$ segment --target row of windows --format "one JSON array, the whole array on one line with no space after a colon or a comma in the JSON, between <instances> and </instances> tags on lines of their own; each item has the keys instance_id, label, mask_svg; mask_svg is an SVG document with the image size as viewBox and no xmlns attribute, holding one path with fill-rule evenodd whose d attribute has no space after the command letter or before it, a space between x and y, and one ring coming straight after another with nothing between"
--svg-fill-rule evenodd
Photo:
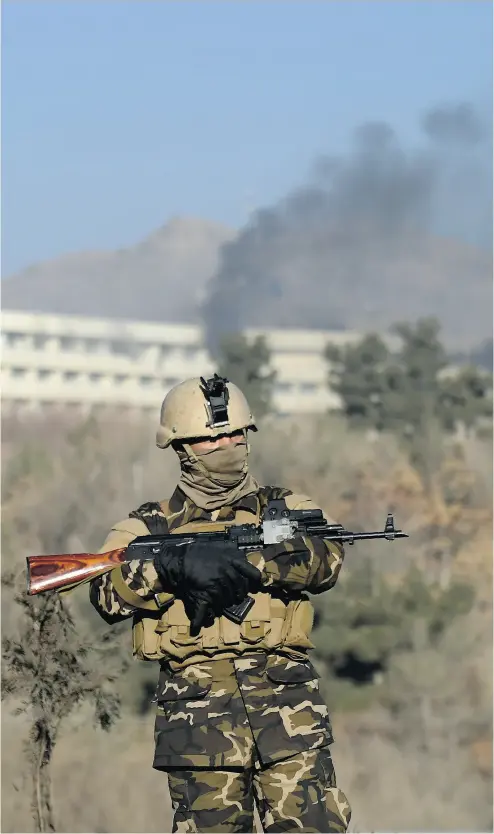
<instances>
[{"instance_id":1,"label":"row of windows","mask_svg":"<svg viewBox=\"0 0 494 834\"><path fill-rule=\"evenodd\" d=\"M133 358L148 350L157 349L161 358L168 357L173 351L178 352L187 359L197 359L206 349L200 345L187 345L159 343L119 339L110 339L93 337L53 336L42 334L25 334L7 331L2 333L2 343L5 347L14 348L30 347L39 352L47 349L50 344L55 344L58 351L65 353L80 353L124 355ZM297 348L297 353L312 356L320 352L317 348L303 347ZM293 352L293 347L277 348L276 354L289 354Z\"/></svg>"},{"instance_id":2,"label":"row of windows","mask_svg":"<svg viewBox=\"0 0 494 834\"><path fill-rule=\"evenodd\" d=\"M123 355L135 358L144 352L153 348L158 350L160 358L166 358L173 351L179 351L182 356L187 359L197 359L203 349L196 346L181 346L138 342L118 340L111 340L91 338L61 337L56 336L38 335L33 336L7 332L2 334L2 341L5 347L19 347L28 346L38 351L44 351L49 344L55 342L58 350L64 353L95 353Z\"/></svg>"},{"instance_id":3,"label":"row of windows","mask_svg":"<svg viewBox=\"0 0 494 834\"><path fill-rule=\"evenodd\" d=\"M26 378L28 374L36 379L45 382L49 380L61 380L68 383L77 382L84 382L99 383L104 380L114 384L120 385L130 382L137 382L141 385L146 386L156 384L170 388L182 381L177 378L165 378L161 379L157 377L149 376L134 377L126 374L117 374L113 376L109 376L101 373L87 373L72 371L68 371L60 372L48 369L40 369L36 371L31 371L25 368L13 367L8 371L4 371L4 374L16 379Z\"/></svg>"},{"instance_id":4,"label":"row of windows","mask_svg":"<svg viewBox=\"0 0 494 834\"><path fill-rule=\"evenodd\" d=\"M28 373L33 378L43 382L60 380L65 383L86 382L97 384L104 380L113 385L121 385L131 382L136 382L142 386L162 386L168 389L179 383L181 379L171 377L161 378L154 376L142 376L136 377L126 374L109 375L95 372L90 373L73 371L58 371L50 369L40 369L33 371L20 367L13 367L8 371L4 371L5 375L15 379L27 378ZM274 390L279 393L293 393L314 394L321 390L322 386L312 382L304 382L300 383L285 381L275 382Z\"/></svg>"},{"instance_id":5,"label":"row of windows","mask_svg":"<svg viewBox=\"0 0 494 834\"><path fill-rule=\"evenodd\" d=\"M115 407L114 405L109 405L105 403L89 403L75 400L68 402L59 402L48 398L37 400L17 398L5 402L3 407L11 410L24 409L30 409L39 407L44 408L52 408L58 411L67 410L80 410L85 412L98 410L107 411ZM139 404L132 405L128 403L123 402L118 405L119 414L124 411L131 413L136 411L149 413L151 415L155 415L156 407L147 405Z\"/></svg>"},{"instance_id":6,"label":"row of windows","mask_svg":"<svg viewBox=\"0 0 494 834\"><path fill-rule=\"evenodd\" d=\"M32 334L26 333L3 331L2 336L2 342L5 346L12 347L20 346L24 344L31 344L38 350L43 350L51 343L56 342L58 348L64 352L98 352L102 350L106 352L127 354L136 349L141 351L156 347L165 353L178 348L188 355L194 356L204 349L202 345L182 345L140 341L135 341L130 337L126 339L117 339L80 336L65 336L36 333ZM324 346L301 346L296 348L299 354L311 354L322 352ZM293 346L277 347L276 352L282 354L293 352Z\"/></svg>"}]
</instances>

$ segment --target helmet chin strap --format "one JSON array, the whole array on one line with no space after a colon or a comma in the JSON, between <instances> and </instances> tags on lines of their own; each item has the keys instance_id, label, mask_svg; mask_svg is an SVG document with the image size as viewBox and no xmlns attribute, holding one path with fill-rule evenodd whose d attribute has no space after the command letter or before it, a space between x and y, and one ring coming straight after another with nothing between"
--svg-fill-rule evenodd
<instances>
[{"instance_id":1,"label":"helmet chin strap","mask_svg":"<svg viewBox=\"0 0 494 834\"><path fill-rule=\"evenodd\" d=\"M247 459L250 455L251 449L251 446L248 440L248 430L249 429L245 428L243 430L243 434L245 439L247 450Z\"/></svg>"},{"instance_id":2,"label":"helmet chin strap","mask_svg":"<svg viewBox=\"0 0 494 834\"><path fill-rule=\"evenodd\" d=\"M187 455L188 459L194 463L199 471L205 476L208 477L210 473L208 471L202 462L195 453L189 443L182 443L182 446Z\"/></svg>"}]
</instances>

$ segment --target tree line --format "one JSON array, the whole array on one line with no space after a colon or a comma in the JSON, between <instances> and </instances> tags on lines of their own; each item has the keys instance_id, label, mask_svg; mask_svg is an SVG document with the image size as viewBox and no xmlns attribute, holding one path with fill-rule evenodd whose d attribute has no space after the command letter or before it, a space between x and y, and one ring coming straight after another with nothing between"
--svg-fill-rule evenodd
<instances>
[{"instance_id":1,"label":"tree line","mask_svg":"<svg viewBox=\"0 0 494 834\"><path fill-rule=\"evenodd\" d=\"M425 427L434 424L443 432L454 432L460 427L475 432L489 427L492 416L492 372L474 361L454 365L440 339L440 324L435 318L423 318L414 323L397 323L390 331L397 345L393 349L382 335L371 333L364 335L361 340L343 347L328 344L324 353L328 364L328 384L341 398L342 409L351 426L395 433L415 452L417 438L424 433ZM250 340L243 334L234 334L223 338L216 358L217 371L241 387L259 418L274 411L273 396L278 376L271 366L272 357L265 337L260 336Z\"/></svg>"},{"instance_id":2,"label":"tree line","mask_svg":"<svg viewBox=\"0 0 494 834\"><path fill-rule=\"evenodd\" d=\"M327 347L328 384L341 397L341 412L292 422L276 420L273 402L276 378L266 340L238 335L225 339L217 356L217 370L241 387L265 429L253 441L252 466L258 479L308 493L343 524L358 531L383 518L391 500L398 522L412 537L402 544L349 548L341 580L330 593L315 598L314 656L325 695L335 716L352 715L352 744L364 732L378 739L387 756L403 756L401 783L415 785L416 793L402 831L422 824L437 827L449 812L471 831L492 826L489 766L476 770L476 751L483 750L492 729L492 677L485 659L490 650L492 498L484 468L491 455L489 429L492 416L492 374L475 364L453 367L441 340L438 322L426 319L394 327L392 342L374 333L342 348ZM176 482L176 470L152 447L150 422L124 423L118 414L101 417L4 421L2 491L3 697L12 708L29 715L31 731L25 745L25 766L31 775L30 799L36 831L61 830L52 794L51 766L55 747L81 703L91 703L95 724L110 732L120 715L148 714L156 681L153 664L129 664L130 640L126 623L110 631L90 608L84 588L67 597L26 598L22 555L98 549L110 525L144 501L167 497ZM423 774L441 795L433 823L415 817L425 790L417 774ZM372 792L357 784L353 794L370 804ZM456 792L450 798L438 777L443 771ZM474 823L462 817L465 808L476 808Z\"/></svg>"}]
</instances>

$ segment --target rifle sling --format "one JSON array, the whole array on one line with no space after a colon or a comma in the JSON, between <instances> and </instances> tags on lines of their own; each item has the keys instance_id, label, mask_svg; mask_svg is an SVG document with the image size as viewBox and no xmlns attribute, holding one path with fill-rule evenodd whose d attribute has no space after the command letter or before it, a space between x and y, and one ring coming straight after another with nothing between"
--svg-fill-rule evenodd
<instances>
[{"instance_id":1,"label":"rifle sling","mask_svg":"<svg viewBox=\"0 0 494 834\"><path fill-rule=\"evenodd\" d=\"M129 588L122 578L120 567L116 567L111 572L110 576L114 589L123 601L136 608L154 611L158 611L160 607L155 599L149 600L143 600L143 598ZM167 598L163 602L169 600L170 594L156 594L157 598L163 597Z\"/></svg>"}]
</instances>

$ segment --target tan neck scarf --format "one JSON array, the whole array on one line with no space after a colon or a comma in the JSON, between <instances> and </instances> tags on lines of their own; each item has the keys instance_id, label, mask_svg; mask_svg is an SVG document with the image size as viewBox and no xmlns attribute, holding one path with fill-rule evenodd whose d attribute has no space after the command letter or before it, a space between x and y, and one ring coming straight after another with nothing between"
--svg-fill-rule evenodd
<instances>
[{"instance_id":1,"label":"tan neck scarf","mask_svg":"<svg viewBox=\"0 0 494 834\"><path fill-rule=\"evenodd\" d=\"M211 511L215 510L225 505L231 505L244 496L257 492L260 486L248 471L248 458L249 448L245 437L237 442L202 453L194 452L188 444L183 444L183 449L177 450L181 468L181 474L178 486L199 508Z\"/></svg>"}]
</instances>

